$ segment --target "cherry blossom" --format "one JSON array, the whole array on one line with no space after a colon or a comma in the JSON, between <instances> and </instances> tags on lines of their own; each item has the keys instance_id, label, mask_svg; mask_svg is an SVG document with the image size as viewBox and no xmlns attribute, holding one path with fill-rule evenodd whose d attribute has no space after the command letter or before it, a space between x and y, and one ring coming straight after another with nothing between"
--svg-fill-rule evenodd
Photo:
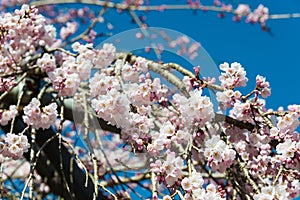
<instances>
[{"instance_id":1,"label":"cherry blossom","mask_svg":"<svg viewBox=\"0 0 300 200\"><path fill-rule=\"evenodd\" d=\"M71 96L75 94L78 88L80 83L80 79L78 74L77 73L73 73L69 74L65 68L58 68L48 74L50 79L52 82L54 88L58 93L61 96Z\"/></svg>"},{"instance_id":2,"label":"cherry blossom","mask_svg":"<svg viewBox=\"0 0 300 200\"><path fill-rule=\"evenodd\" d=\"M60 37L63 39L65 39L71 35L76 32L77 28L77 23L75 22L67 22L66 25L66 27L62 27L60 31Z\"/></svg>"},{"instance_id":3,"label":"cherry blossom","mask_svg":"<svg viewBox=\"0 0 300 200\"><path fill-rule=\"evenodd\" d=\"M250 10L249 5L245 4L239 4L237 8L235 9L235 13L236 15L234 19L235 20L240 21L243 16L247 16L250 12Z\"/></svg>"},{"instance_id":4,"label":"cherry blossom","mask_svg":"<svg viewBox=\"0 0 300 200\"><path fill-rule=\"evenodd\" d=\"M262 188L260 193L259 194L255 194L254 197L255 200L260 200L271 199L269 200L278 199L288 199L290 195L289 191L289 186L288 186L286 181L282 181L282 176L279 183L275 185L266 186ZM294 185L290 187L290 189L291 189L296 185ZM299 182L298 180L297 182Z\"/></svg>"},{"instance_id":5,"label":"cherry blossom","mask_svg":"<svg viewBox=\"0 0 300 200\"><path fill-rule=\"evenodd\" d=\"M219 101L220 105L220 109L225 110L234 106L234 104L238 99L239 101L242 95L239 91L235 91L228 89L229 90L225 90L222 92L217 92L216 95L216 99Z\"/></svg>"},{"instance_id":6,"label":"cherry blossom","mask_svg":"<svg viewBox=\"0 0 300 200\"><path fill-rule=\"evenodd\" d=\"M107 43L106 42L100 50L95 50L95 54L96 54L93 60L94 65L98 68L103 68L108 66L113 60L115 56L116 50L116 49L113 44Z\"/></svg>"},{"instance_id":7,"label":"cherry blossom","mask_svg":"<svg viewBox=\"0 0 300 200\"><path fill-rule=\"evenodd\" d=\"M179 94L175 94L173 97L175 103L178 104L178 108L181 113L182 117L182 119L184 122L186 126L196 125L203 126L205 125L205 123L210 121L214 116L213 108L213 104L211 103L209 98L206 96L202 96L202 91L200 90L195 90L189 93L191 94L190 98L187 98Z\"/></svg>"},{"instance_id":8,"label":"cherry blossom","mask_svg":"<svg viewBox=\"0 0 300 200\"><path fill-rule=\"evenodd\" d=\"M120 89L120 85L119 81L112 76L109 76L104 73L96 73L90 80L89 86L90 88L92 97L96 97L100 95L106 95L108 91L114 89L118 90Z\"/></svg>"},{"instance_id":9,"label":"cherry blossom","mask_svg":"<svg viewBox=\"0 0 300 200\"><path fill-rule=\"evenodd\" d=\"M209 162L209 164L214 170L218 170L223 171L228 167L230 167L236 156L236 152L228 146L227 146L225 142L221 140L218 136L214 135L214 136L206 141L205 146L204 154L207 158ZM222 163L222 165L219 164Z\"/></svg>"},{"instance_id":10,"label":"cherry blossom","mask_svg":"<svg viewBox=\"0 0 300 200\"><path fill-rule=\"evenodd\" d=\"M47 25L46 20L43 16L39 14L37 9L24 4L20 10L16 9L14 13L7 13L0 17L0 23L3 30L1 31L5 32L5 36L0 41L1 49L1 53L0 60L3 60L0 66L5 67L9 66L15 68L16 66L16 62L21 62L20 58L33 55L38 49L40 43L43 43L47 46L51 46L55 43L56 39L56 31L53 25ZM6 71L13 68L6 68L5 73ZM23 34L16 34L21 33Z\"/></svg>"},{"instance_id":11,"label":"cherry blossom","mask_svg":"<svg viewBox=\"0 0 300 200\"><path fill-rule=\"evenodd\" d=\"M0 109L0 124L3 126L7 125L9 121L10 121L17 116L18 112L17 107L14 105L10 105L9 109L8 110L4 110Z\"/></svg>"},{"instance_id":12,"label":"cherry blossom","mask_svg":"<svg viewBox=\"0 0 300 200\"><path fill-rule=\"evenodd\" d=\"M269 9L261 4L259 4L259 6L251 13L247 16L247 22L255 23L259 22L262 26L265 26L265 22L268 20L269 16Z\"/></svg>"},{"instance_id":13,"label":"cherry blossom","mask_svg":"<svg viewBox=\"0 0 300 200\"><path fill-rule=\"evenodd\" d=\"M225 62L226 63L221 64L220 67L221 70L224 71L219 78L220 81L222 86L229 89L232 89L236 87L245 86L248 80L246 77L246 72L240 63L235 62L233 63L229 66L229 64Z\"/></svg>"},{"instance_id":14,"label":"cherry blossom","mask_svg":"<svg viewBox=\"0 0 300 200\"><path fill-rule=\"evenodd\" d=\"M22 156L24 152L25 154L28 150L30 146L29 144L26 136L22 134L17 135L17 134L12 133L8 133L5 138L4 141L5 142L1 144L2 148L1 152L4 157L9 157L14 159L15 160L20 159Z\"/></svg>"},{"instance_id":15,"label":"cherry blossom","mask_svg":"<svg viewBox=\"0 0 300 200\"><path fill-rule=\"evenodd\" d=\"M166 160L163 162L159 170L160 170L161 176L165 177L164 178L165 183L169 186L170 186L174 185L177 180L183 176L183 174L182 169L184 165L183 160L179 157L175 157L175 152L173 152L169 151L167 154Z\"/></svg>"},{"instance_id":16,"label":"cherry blossom","mask_svg":"<svg viewBox=\"0 0 300 200\"><path fill-rule=\"evenodd\" d=\"M46 53L45 53L41 59L40 57L37 61L37 65L41 68L42 68L42 70L48 73L49 72L54 71L55 67L56 69L55 57L53 55Z\"/></svg>"},{"instance_id":17,"label":"cherry blossom","mask_svg":"<svg viewBox=\"0 0 300 200\"><path fill-rule=\"evenodd\" d=\"M256 78L256 86L263 98L265 98L271 95L271 91L269 82L267 82L265 78L259 75L257 75Z\"/></svg>"},{"instance_id":18,"label":"cherry blossom","mask_svg":"<svg viewBox=\"0 0 300 200\"><path fill-rule=\"evenodd\" d=\"M30 103L26 106L24 108L24 114L23 119L25 123L31 126L35 129L40 129L38 128L46 129L50 127L50 126L54 124L57 117L57 105L56 103L52 103L44 107L40 108L41 104L39 100L35 98L33 98Z\"/></svg>"},{"instance_id":19,"label":"cherry blossom","mask_svg":"<svg viewBox=\"0 0 300 200\"><path fill-rule=\"evenodd\" d=\"M251 118L252 117L251 106L250 102L246 102L244 103L240 101L236 101L233 106L233 109L231 110L231 114L237 118L237 119L242 120L247 120L252 121Z\"/></svg>"},{"instance_id":20,"label":"cherry blossom","mask_svg":"<svg viewBox=\"0 0 300 200\"><path fill-rule=\"evenodd\" d=\"M291 139L287 139L287 140L283 142L285 143L281 143L276 146L276 149L277 153L282 154L281 157L284 160L288 160L286 159L293 158L295 156L295 152L297 151L296 145L296 141L292 141Z\"/></svg>"}]
</instances>

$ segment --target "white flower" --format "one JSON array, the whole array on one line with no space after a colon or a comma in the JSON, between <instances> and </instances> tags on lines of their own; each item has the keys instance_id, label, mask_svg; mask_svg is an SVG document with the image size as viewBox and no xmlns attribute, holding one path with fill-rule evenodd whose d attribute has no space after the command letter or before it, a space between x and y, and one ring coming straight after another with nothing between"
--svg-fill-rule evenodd
<instances>
[{"instance_id":1,"label":"white flower","mask_svg":"<svg viewBox=\"0 0 300 200\"><path fill-rule=\"evenodd\" d=\"M26 106L24 108L24 112L23 119L25 123L32 126L33 128L38 129L40 128L45 129L49 128L50 126L54 124L57 117L57 107L56 103L52 103L42 108L42 112L40 108L39 109L40 104L39 100L35 98L33 98L30 103Z\"/></svg>"},{"instance_id":2,"label":"white flower","mask_svg":"<svg viewBox=\"0 0 300 200\"><path fill-rule=\"evenodd\" d=\"M175 127L170 123L172 122L168 121L166 122L165 122L160 130L161 134L163 134L167 136L173 136L175 132Z\"/></svg>"},{"instance_id":3,"label":"white flower","mask_svg":"<svg viewBox=\"0 0 300 200\"><path fill-rule=\"evenodd\" d=\"M193 185L192 184L191 180L189 178L185 177L181 182L181 185L184 190L189 191L191 190Z\"/></svg>"},{"instance_id":4,"label":"white flower","mask_svg":"<svg viewBox=\"0 0 300 200\"><path fill-rule=\"evenodd\" d=\"M200 126L204 126L206 122L207 122L211 121L214 116L213 105L208 97L204 96L200 96L202 95L202 90L195 90L190 92L190 98L185 98L184 96L177 94L174 95L173 98L175 102L178 106L185 124L187 127L193 125L197 124Z\"/></svg>"},{"instance_id":5,"label":"white flower","mask_svg":"<svg viewBox=\"0 0 300 200\"><path fill-rule=\"evenodd\" d=\"M291 140L292 139L287 139L287 140L283 142L285 143L281 143L276 146L276 149L277 153L282 154L282 157L285 159L294 157L294 153L296 150L296 142Z\"/></svg>"},{"instance_id":6,"label":"white flower","mask_svg":"<svg viewBox=\"0 0 300 200\"><path fill-rule=\"evenodd\" d=\"M199 174L198 172L194 170L191 175L190 180L192 184L193 188L201 188L204 183L204 181L200 172Z\"/></svg>"},{"instance_id":7,"label":"white flower","mask_svg":"<svg viewBox=\"0 0 300 200\"><path fill-rule=\"evenodd\" d=\"M44 53L42 58L39 58L37 61L37 65L44 71L48 73L48 72L52 71L56 68L55 57L53 55L46 53Z\"/></svg>"},{"instance_id":8,"label":"white flower","mask_svg":"<svg viewBox=\"0 0 300 200\"><path fill-rule=\"evenodd\" d=\"M226 73L221 73L219 80L221 81L221 85L226 88L231 89L235 87L244 86L245 86L248 80L246 77L246 72L240 63L235 62L230 65L230 68L228 63L224 63L220 65L220 69Z\"/></svg>"}]
</instances>

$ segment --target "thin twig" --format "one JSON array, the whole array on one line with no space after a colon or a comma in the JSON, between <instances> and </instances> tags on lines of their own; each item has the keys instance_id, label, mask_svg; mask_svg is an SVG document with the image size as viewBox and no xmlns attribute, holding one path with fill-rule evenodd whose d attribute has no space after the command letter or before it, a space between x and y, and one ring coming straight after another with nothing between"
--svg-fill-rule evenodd
<instances>
[{"instance_id":1,"label":"thin twig","mask_svg":"<svg viewBox=\"0 0 300 200\"><path fill-rule=\"evenodd\" d=\"M90 152L91 159L93 164L93 168L94 174L93 173L94 190L93 199L96 200L96 198L98 195L98 185L97 187L98 179L98 170L97 159L95 155L93 147L90 141L88 136L89 132L89 120L87 104L86 94L84 92L83 97L84 117L84 139L88 145Z\"/></svg>"},{"instance_id":2,"label":"thin twig","mask_svg":"<svg viewBox=\"0 0 300 200\"><path fill-rule=\"evenodd\" d=\"M19 93L17 103L16 107L19 108L20 104L24 94L24 89L23 91L24 85L26 83L22 83L24 84L21 84L20 88L17 89L21 90L20 95ZM10 129L10 133L14 132L13 131L14 126L16 117L15 116L12 120Z\"/></svg>"},{"instance_id":3,"label":"thin twig","mask_svg":"<svg viewBox=\"0 0 300 200\"><path fill-rule=\"evenodd\" d=\"M64 116L64 108L63 99L61 96L60 100L61 104L60 111L60 118L59 131L57 132L58 136L59 144L58 148L59 150L59 163L60 169L62 176L63 182L65 185L66 189L70 195L71 200L72 199L75 199L75 196L73 192L71 192L70 188L66 179L66 178L63 167L62 149L62 134L61 136L63 123L65 121Z\"/></svg>"},{"instance_id":4,"label":"thin twig","mask_svg":"<svg viewBox=\"0 0 300 200\"><path fill-rule=\"evenodd\" d=\"M19 79L16 84L17 85L11 88L10 89L10 90L4 92L0 97L0 101L2 101L5 96L14 88L18 86L21 81L23 81L23 80L27 75L26 71Z\"/></svg>"},{"instance_id":5,"label":"thin twig","mask_svg":"<svg viewBox=\"0 0 300 200\"><path fill-rule=\"evenodd\" d=\"M36 132L35 129L32 129L31 134L31 141L30 158L30 174L25 184L21 194L21 200L23 200L27 187L29 186L29 197L32 197L33 181L34 175L33 177L34 169L34 160L35 152L34 148L36 136Z\"/></svg>"},{"instance_id":6,"label":"thin twig","mask_svg":"<svg viewBox=\"0 0 300 200\"><path fill-rule=\"evenodd\" d=\"M157 192L156 183L157 185L156 176L154 172L151 172L151 176L152 188L152 198L155 199L158 197Z\"/></svg>"},{"instance_id":7,"label":"thin twig","mask_svg":"<svg viewBox=\"0 0 300 200\"><path fill-rule=\"evenodd\" d=\"M106 5L107 1L103 6L103 7L99 13L97 17L98 18L93 19L93 21L89 27L80 34L77 36L73 38L69 41L65 41L61 46L63 47L70 43L73 43L83 38L95 27L98 22L100 17L105 13L108 7Z\"/></svg>"}]
</instances>

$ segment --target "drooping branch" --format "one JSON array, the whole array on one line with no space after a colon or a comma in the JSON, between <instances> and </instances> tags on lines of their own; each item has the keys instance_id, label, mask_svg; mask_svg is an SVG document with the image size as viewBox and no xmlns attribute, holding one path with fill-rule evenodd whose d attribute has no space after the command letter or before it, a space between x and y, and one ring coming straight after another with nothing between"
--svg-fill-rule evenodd
<instances>
[{"instance_id":1,"label":"drooping branch","mask_svg":"<svg viewBox=\"0 0 300 200\"><path fill-rule=\"evenodd\" d=\"M152 11L173 10L196 10L207 11L218 12L236 14L234 10L226 10L220 7L214 6L207 6L203 5L199 6L191 6L187 4L179 5L160 5L138 6L132 5L128 6L121 3L117 3L109 2L104 0L100 1L88 0L57 0L53 1L49 0L45 0L41 1L34 1L30 4L37 6L37 7L42 6L57 4L76 4L80 3L89 5L93 5L105 7L114 9L123 10L144 11ZM270 19L281 19L300 18L300 13L292 13L290 14L271 14L267 17Z\"/></svg>"}]
</instances>

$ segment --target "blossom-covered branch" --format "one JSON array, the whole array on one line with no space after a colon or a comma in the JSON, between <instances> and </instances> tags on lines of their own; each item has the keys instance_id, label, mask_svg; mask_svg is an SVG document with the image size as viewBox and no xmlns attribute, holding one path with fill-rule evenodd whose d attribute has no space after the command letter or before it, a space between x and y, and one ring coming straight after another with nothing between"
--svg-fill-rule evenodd
<instances>
[{"instance_id":1,"label":"blossom-covered branch","mask_svg":"<svg viewBox=\"0 0 300 200\"><path fill-rule=\"evenodd\" d=\"M130 53L121 52L111 43L103 43L100 48L94 48L94 43L87 43L82 40L67 40L76 30L75 24L67 24L59 40L56 35L56 27L48 24L46 18L34 7L24 5L12 13L8 12L0 16L0 62L1 86L0 123L4 133L1 143L0 162L3 163L11 159L18 160L24 155L29 161L30 169L21 197L37 195L45 196L54 194L69 199L79 199L130 198L131 194L157 199L256 199L292 199L298 196L300 185L299 181L300 143L298 131L300 111L300 105L290 105L285 112L282 108L277 111L267 109L266 99L271 95L270 83L264 77L257 75L253 89L244 95L239 88L249 84L245 68L238 62L219 64L220 73L213 77L201 77L201 67L195 65L192 71L174 62L166 63ZM245 15L251 20L257 20L263 25L269 16L267 8L260 6L252 13L245 4L240 4L234 11L226 7L226 12L234 13L236 21ZM106 1L97 1L102 7L136 11L146 7L136 1L128 1L118 4ZM194 1L188 1L188 9L200 9L209 8L222 13L225 9L217 0L214 7L206 7ZM49 185L51 190L35 190L41 183ZM44 180L37 180L34 175L37 171ZM139 194L137 188L144 190L144 195ZM137 19L134 21L142 26L142 21ZM82 35L92 31L88 28ZM187 43L186 37L179 41ZM132 18L138 17L132 12ZM68 41L71 45L63 46Z\"/></svg>"}]
</instances>

